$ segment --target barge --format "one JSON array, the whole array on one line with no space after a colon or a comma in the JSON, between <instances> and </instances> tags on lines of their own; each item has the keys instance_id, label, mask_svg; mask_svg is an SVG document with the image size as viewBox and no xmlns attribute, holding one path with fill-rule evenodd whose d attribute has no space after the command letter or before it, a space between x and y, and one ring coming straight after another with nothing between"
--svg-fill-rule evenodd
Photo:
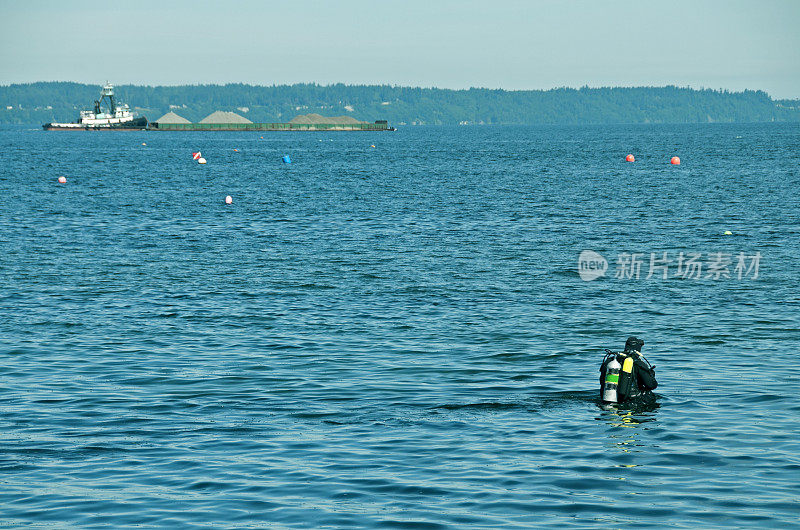
<instances>
[{"instance_id":1,"label":"barge","mask_svg":"<svg viewBox=\"0 0 800 530\"><path fill-rule=\"evenodd\" d=\"M341 124L331 123L292 123L288 122L282 123L167 123L151 122L147 130L160 131L393 131L394 127L388 127L387 121L379 120L374 123Z\"/></svg>"}]
</instances>

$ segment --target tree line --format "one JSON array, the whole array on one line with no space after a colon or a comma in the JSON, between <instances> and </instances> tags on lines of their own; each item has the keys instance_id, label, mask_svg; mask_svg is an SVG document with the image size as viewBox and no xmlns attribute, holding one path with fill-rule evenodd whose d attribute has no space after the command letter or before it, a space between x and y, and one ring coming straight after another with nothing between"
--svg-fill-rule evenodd
<instances>
[{"instance_id":1,"label":"tree line","mask_svg":"<svg viewBox=\"0 0 800 530\"><path fill-rule=\"evenodd\" d=\"M137 114L154 121L170 110L195 123L216 110L235 111L254 122L284 122L299 114L316 113L328 116L348 115L364 121L387 120L393 125L412 124L441 125L468 124L576 124L800 121L800 100L773 100L766 92L749 90L738 92L670 86L662 87L567 88L510 91L498 89L473 88L460 90L382 85L308 84L265 86L227 84L222 85L145 86L122 85L115 88L117 100L129 104ZM93 101L99 97L100 86L70 82L39 82L0 86L0 123L38 124L53 121L75 121L79 110L92 108Z\"/></svg>"}]
</instances>

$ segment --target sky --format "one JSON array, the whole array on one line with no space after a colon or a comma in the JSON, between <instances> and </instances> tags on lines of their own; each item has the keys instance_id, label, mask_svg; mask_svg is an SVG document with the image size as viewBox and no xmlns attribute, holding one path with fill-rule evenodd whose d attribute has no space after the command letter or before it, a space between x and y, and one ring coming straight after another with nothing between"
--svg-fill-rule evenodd
<instances>
[{"instance_id":1,"label":"sky","mask_svg":"<svg viewBox=\"0 0 800 530\"><path fill-rule=\"evenodd\" d=\"M546 89L565 86L657 86L672 85L734 90L763 89L775 98L800 98L800 0L672 0L668 1L626 0L480 0L384 0L272 1L266 0L190 1L178 0L98 1L0 0L0 84L41 81L159 85L237 82L266 85L302 82L393 85L454 88Z\"/></svg>"}]
</instances>

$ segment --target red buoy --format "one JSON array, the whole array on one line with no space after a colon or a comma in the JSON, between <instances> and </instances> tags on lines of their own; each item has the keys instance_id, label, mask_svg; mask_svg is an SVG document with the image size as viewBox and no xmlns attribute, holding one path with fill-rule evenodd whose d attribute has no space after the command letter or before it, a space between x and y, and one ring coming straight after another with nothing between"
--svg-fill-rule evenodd
<instances>
[{"instance_id":1,"label":"red buoy","mask_svg":"<svg viewBox=\"0 0 800 530\"><path fill-rule=\"evenodd\" d=\"M681 162L679 157L675 156L673 156L670 161L671 164L674 165L680 165Z\"/></svg>"},{"instance_id":2,"label":"red buoy","mask_svg":"<svg viewBox=\"0 0 800 530\"><path fill-rule=\"evenodd\" d=\"M628 154L625 160L628 162L634 162L635 160L635 159L634 155L630 154Z\"/></svg>"}]
</instances>

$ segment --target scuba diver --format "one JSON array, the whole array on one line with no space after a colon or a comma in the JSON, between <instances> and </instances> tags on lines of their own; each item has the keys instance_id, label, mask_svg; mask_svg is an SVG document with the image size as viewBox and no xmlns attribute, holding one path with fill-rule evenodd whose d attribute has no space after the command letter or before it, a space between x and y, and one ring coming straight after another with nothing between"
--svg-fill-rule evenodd
<instances>
[{"instance_id":1,"label":"scuba diver","mask_svg":"<svg viewBox=\"0 0 800 530\"><path fill-rule=\"evenodd\" d=\"M632 336L627 339L623 353L608 350L600 368L600 383L603 402L623 403L642 396L652 395L652 391L658 386L655 376L655 367L648 362L640 352L645 341Z\"/></svg>"}]
</instances>

